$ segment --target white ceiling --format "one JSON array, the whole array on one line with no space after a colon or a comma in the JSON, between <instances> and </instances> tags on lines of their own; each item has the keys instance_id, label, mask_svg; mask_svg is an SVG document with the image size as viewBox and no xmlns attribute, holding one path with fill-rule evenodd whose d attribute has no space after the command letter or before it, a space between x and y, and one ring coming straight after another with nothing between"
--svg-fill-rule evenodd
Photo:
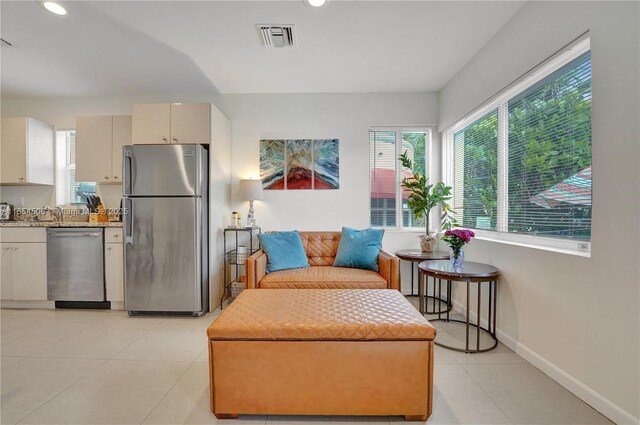
<instances>
[{"instance_id":1,"label":"white ceiling","mask_svg":"<svg viewBox=\"0 0 640 425\"><path fill-rule=\"evenodd\" d=\"M35 1L18 2L2 1L0 5L1 20L0 35L15 45L2 50L2 96L89 96L197 94L219 91L225 93L360 92L413 92L438 91L479 51L520 8L524 2L498 1L445 2L425 1L331 1L324 7L316 9L296 1L258 1L66 2L67 16L59 17L47 12ZM296 24L297 47L280 49L262 48L255 26L259 24Z\"/></svg>"}]
</instances>

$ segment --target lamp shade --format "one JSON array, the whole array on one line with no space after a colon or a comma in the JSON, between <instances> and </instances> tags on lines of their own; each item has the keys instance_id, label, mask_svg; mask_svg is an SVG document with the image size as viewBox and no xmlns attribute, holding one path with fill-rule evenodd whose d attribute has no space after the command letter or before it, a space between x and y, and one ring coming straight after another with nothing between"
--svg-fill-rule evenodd
<instances>
[{"instance_id":1,"label":"lamp shade","mask_svg":"<svg viewBox=\"0 0 640 425\"><path fill-rule=\"evenodd\" d=\"M254 201L255 200L262 200L263 196L262 181L258 179L242 179L239 183L239 193L242 200Z\"/></svg>"}]
</instances>

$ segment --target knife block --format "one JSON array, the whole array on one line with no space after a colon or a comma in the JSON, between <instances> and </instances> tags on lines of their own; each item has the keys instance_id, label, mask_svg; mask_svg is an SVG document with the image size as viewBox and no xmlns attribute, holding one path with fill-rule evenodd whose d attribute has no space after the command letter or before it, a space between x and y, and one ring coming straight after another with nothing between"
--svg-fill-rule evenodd
<instances>
[{"instance_id":1,"label":"knife block","mask_svg":"<svg viewBox=\"0 0 640 425\"><path fill-rule=\"evenodd\" d=\"M102 223L108 223L109 221L108 215L106 211L106 210L102 204L99 204L97 207L98 212L97 215L97 222Z\"/></svg>"}]
</instances>

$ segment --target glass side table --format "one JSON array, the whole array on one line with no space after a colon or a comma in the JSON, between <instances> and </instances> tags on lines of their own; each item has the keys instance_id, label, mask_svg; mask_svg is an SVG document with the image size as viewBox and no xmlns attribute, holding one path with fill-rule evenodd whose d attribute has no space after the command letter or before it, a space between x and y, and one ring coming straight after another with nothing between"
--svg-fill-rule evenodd
<instances>
[{"instance_id":1,"label":"glass side table","mask_svg":"<svg viewBox=\"0 0 640 425\"><path fill-rule=\"evenodd\" d=\"M476 353L489 351L495 348L498 342L496 336L496 313L497 307L496 302L497 282L500 272L496 267L485 264L465 261L462 266L454 268L449 260L423 261L418 266L420 283L418 288L423 288L423 280L433 279L446 280L448 294L451 294L452 282L459 282L466 285L465 320L450 318L450 311L435 313L439 316L428 321L433 322L459 323L464 325L464 348L440 342L436 339L435 344L453 350L468 353ZM486 292L488 308L486 314L486 327L482 326L482 300L482 287L486 287ZM475 293L477 304L475 314L475 321L471 321L470 316L472 306L470 302L472 285L476 288ZM481 347L481 331L490 337L493 342L487 347ZM475 328L475 349L471 344L471 328Z\"/></svg>"}]
</instances>

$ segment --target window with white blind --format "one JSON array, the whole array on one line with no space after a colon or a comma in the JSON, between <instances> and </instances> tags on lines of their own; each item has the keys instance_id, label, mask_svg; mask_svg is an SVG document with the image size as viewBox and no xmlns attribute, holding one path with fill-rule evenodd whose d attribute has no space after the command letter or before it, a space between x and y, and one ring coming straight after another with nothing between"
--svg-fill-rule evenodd
<instances>
[{"instance_id":1,"label":"window with white blind","mask_svg":"<svg viewBox=\"0 0 640 425\"><path fill-rule=\"evenodd\" d=\"M400 183L403 177L410 176L412 171L422 174L428 174L429 169L431 130L427 128L381 128L375 127L370 129L370 225L374 227L397 228L418 228L426 226L424 218L416 219L407 204L408 193L403 189ZM414 164L414 170L403 170L397 157L406 151Z\"/></svg>"},{"instance_id":2,"label":"window with white blind","mask_svg":"<svg viewBox=\"0 0 640 425\"><path fill-rule=\"evenodd\" d=\"M85 204L87 196L96 194L96 182L75 182L75 129L68 129L66 130L56 130L56 199L58 205L71 204Z\"/></svg>"},{"instance_id":3,"label":"window with white blind","mask_svg":"<svg viewBox=\"0 0 640 425\"><path fill-rule=\"evenodd\" d=\"M453 188L452 206L458 221L462 226L479 230L480 236L573 252L588 254L591 234L591 59L589 38L584 37L566 48L465 118L446 130L444 136L444 177Z\"/></svg>"}]
</instances>

